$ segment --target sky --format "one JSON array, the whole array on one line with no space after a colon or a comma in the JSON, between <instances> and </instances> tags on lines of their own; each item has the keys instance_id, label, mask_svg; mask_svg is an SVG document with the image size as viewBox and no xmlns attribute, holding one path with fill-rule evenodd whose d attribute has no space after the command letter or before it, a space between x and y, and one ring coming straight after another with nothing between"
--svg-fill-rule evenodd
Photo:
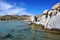
<instances>
[{"instance_id":1,"label":"sky","mask_svg":"<svg viewBox=\"0 0 60 40\"><path fill-rule=\"evenodd\" d=\"M45 10L48 9L46 10L51 10L52 6L60 2L60 0L0 0L0 16L7 15L35 15L42 14L44 10Z\"/></svg>"}]
</instances>

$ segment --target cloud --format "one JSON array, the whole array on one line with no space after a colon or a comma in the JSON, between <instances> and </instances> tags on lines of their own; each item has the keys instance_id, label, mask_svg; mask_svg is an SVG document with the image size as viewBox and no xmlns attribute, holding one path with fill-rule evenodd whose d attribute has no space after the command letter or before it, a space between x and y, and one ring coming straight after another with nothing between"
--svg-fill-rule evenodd
<instances>
[{"instance_id":1,"label":"cloud","mask_svg":"<svg viewBox=\"0 0 60 40\"><path fill-rule=\"evenodd\" d=\"M8 10L5 12L9 15L19 14L21 12L23 12L21 11L25 9L22 8L15 8Z\"/></svg>"},{"instance_id":2,"label":"cloud","mask_svg":"<svg viewBox=\"0 0 60 40\"><path fill-rule=\"evenodd\" d=\"M0 16L5 15L16 15L14 14L23 15L32 15L26 11L26 8L22 8L21 6L21 8L16 6L16 7L12 5L5 2L1 2L0 0Z\"/></svg>"},{"instance_id":3,"label":"cloud","mask_svg":"<svg viewBox=\"0 0 60 40\"><path fill-rule=\"evenodd\" d=\"M7 10L13 7L13 6L8 4L4 2L1 2L0 0L0 10Z\"/></svg>"},{"instance_id":4,"label":"cloud","mask_svg":"<svg viewBox=\"0 0 60 40\"><path fill-rule=\"evenodd\" d=\"M7 15L5 12L0 12L0 16Z\"/></svg>"},{"instance_id":5,"label":"cloud","mask_svg":"<svg viewBox=\"0 0 60 40\"><path fill-rule=\"evenodd\" d=\"M20 12L21 14L19 15L33 15L31 14L25 11L27 10L25 9Z\"/></svg>"}]
</instances>

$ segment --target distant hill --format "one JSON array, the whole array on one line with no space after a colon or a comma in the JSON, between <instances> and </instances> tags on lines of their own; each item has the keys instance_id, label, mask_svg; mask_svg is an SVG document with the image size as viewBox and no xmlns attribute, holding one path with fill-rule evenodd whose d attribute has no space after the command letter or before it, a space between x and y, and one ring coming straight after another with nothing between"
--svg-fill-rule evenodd
<instances>
[{"instance_id":1,"label":"distant hill","mask_svg":"<svg viewBox=\"0 0 60 40\"><path fill-rule=\"evenodd\" d=\"M29 18L30 17L32 16L26 15L22 15L17 18L20 20L25 20Z\"/></svg>"},{"instance_id":2,"label":"distant hill","mask_svg":"<svg viewBox=\"0 0 60 40\"><path fill-rule=\"evenodd\" d=\"M0 16L0 20L24 20L29 18L31 16L27 15L20 15L22 16L14 15L3 15L5 16Z\"/></svg>"}]
</instances>

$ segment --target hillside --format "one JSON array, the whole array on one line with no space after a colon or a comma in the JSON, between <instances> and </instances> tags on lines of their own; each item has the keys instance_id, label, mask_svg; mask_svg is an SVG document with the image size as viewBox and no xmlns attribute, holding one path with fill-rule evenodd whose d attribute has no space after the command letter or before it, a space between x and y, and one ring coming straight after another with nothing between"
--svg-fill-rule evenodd
<instances>
[{"instance_id":1,"label":"hillside","mask_svg":"<svg viewBox=\"0 0 60 40\"><path fill-rule=\"evenodd\" d=\"M14 15L3 15L5 16L0 16L0 20L24 20L29 18L31 16L25 15L20 15L22 16Z\"/></svg>"}]
</instances>

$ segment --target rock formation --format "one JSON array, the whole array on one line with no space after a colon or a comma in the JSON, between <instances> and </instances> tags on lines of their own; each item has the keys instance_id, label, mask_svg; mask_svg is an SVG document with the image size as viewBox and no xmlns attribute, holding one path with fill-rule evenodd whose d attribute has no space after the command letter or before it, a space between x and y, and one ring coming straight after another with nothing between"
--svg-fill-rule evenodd
<instances>
[{"instance_id":1,"label":"rock formation","mask_svg":"<svg viewBox=\"0 0 60 40\"><path fill-rule=\"evenodd\" d=\"M57 10L58 8L59 6L60 8L60 3L55 4L52 8L53 10Z\"/></svg>"},{"instance_id":2,"label":"rock formation","mask_svg":"<svg viewBox=\"0 0 60 40\"><path fill-rule=\"evenodd\" d=\"M60 29L60 3L58 3L54 5L51 10L45 10L43 13L41 18L39 19L41 20L33 23L38 24L44 25L44 28L51 29Z\"/></svg>"}]
</instances>

